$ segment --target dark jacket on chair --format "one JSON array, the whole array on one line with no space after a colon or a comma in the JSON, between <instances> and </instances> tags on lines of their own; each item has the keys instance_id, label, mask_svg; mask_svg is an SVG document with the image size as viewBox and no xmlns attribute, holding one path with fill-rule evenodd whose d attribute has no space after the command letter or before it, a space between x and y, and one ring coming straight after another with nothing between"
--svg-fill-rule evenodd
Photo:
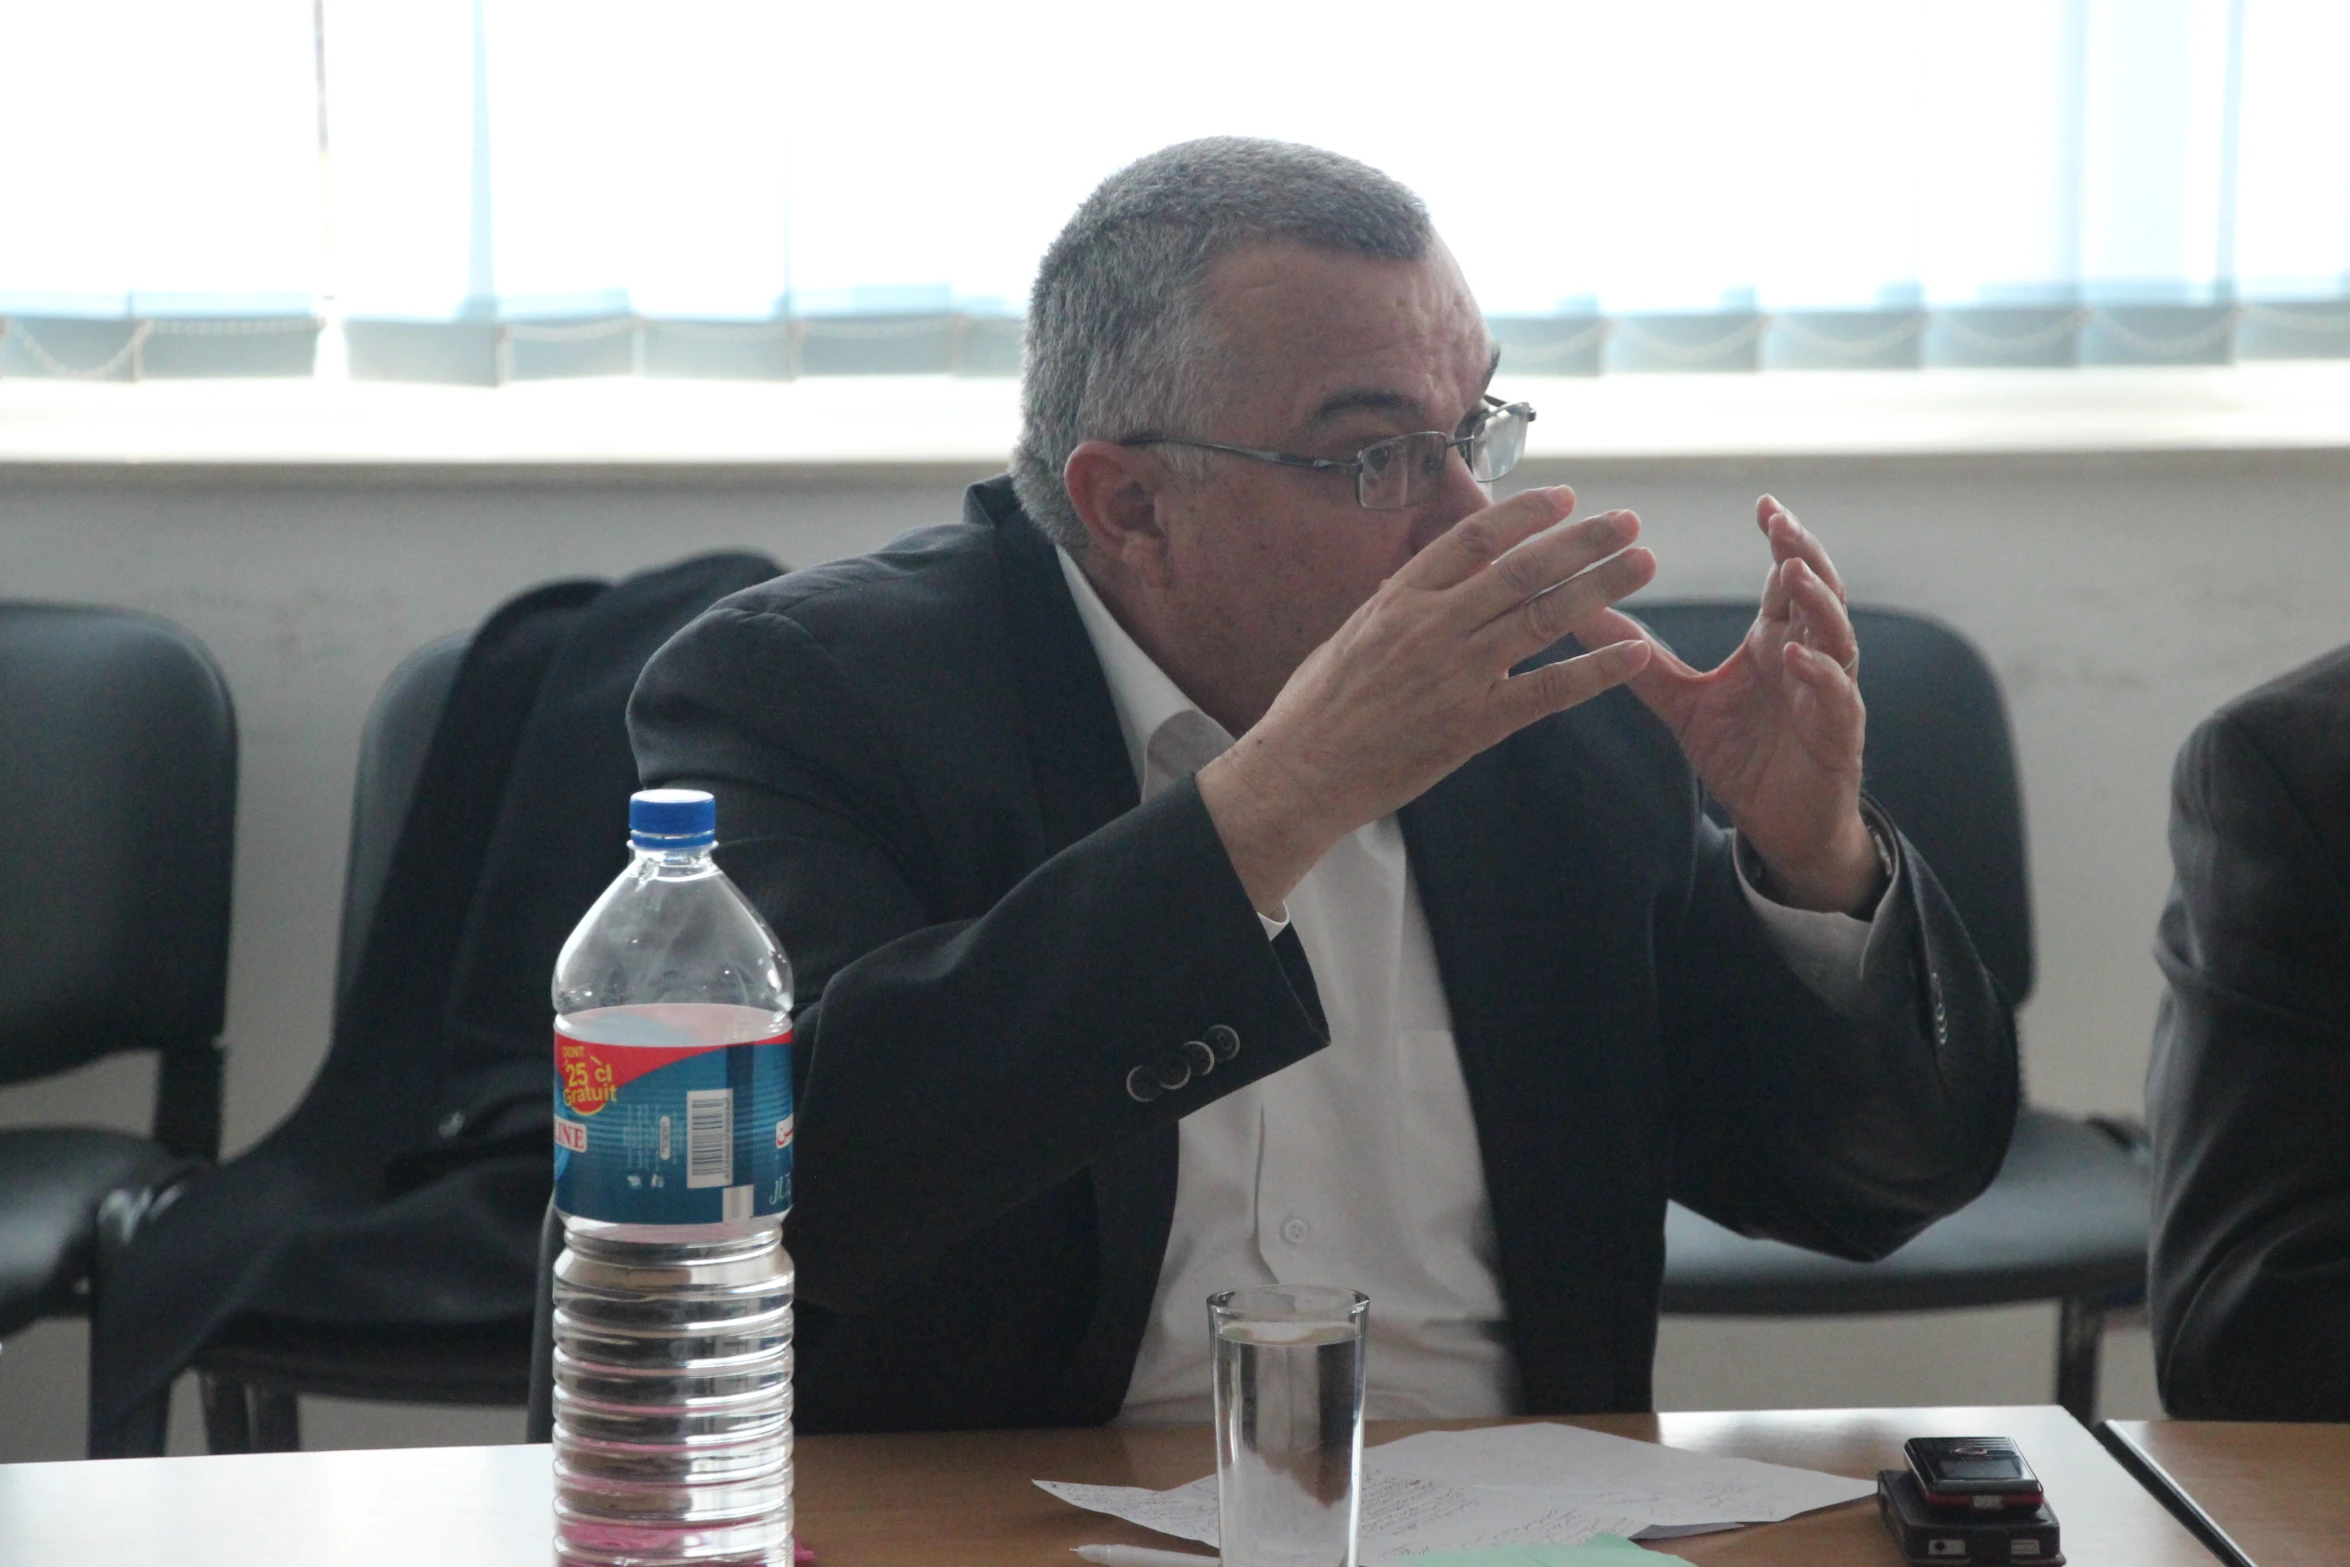
<instances>
[{"instance_id":1,"label":"dark jacket on chair","mask_svg":"<svg viewBox=\"0 0 2350 1567\"><path fill-rule=\"evenodd\" d=\"M2175 766L2170 842L2177 876L2155 949L2170 985L2157 1025L2146 1096L2156 1166L2150 1305L2162 1402L2175 1417L2350 1421L2350 648L2341 649L2229 704L2190 737Z\"/></svg>"},{"instance_id":2,"label":"dark jacket on chair","mask_svg":"<svg viewBox=\"0 0 2350 1567\"><path fill-rule=\"evenodd\" d=\"M1186 781L1141 805L1106 683L1048 542L998 479L971 490L962 523L910 535L879 555L797 573L713 608L652 661L630 710L646 784L708 787L719 797L720 860L776 927L800 980L796 1208L786 1235L800 1266L798 1421L810 1430L1084 1424L1118 1413L1140 1344L1172 1218L1180 1117L1325 1045L1312 977L1294 932L1268 943L1195 788ZM1858 1257L1882 1254L1983 1188L1999 1164L2015 1109L2018 1069L2006 1010L1924 861L1906 858L1920 953L1912 1005L1895 1021L1857 1024L1834 1016L1779 960L1737 887L1728 836L1704 820L1694 779L1666 730L1618 691L1529 729L1466 764L1401 813L1476 1118L1524 1407L1544 1412L1647 1408L1668 1193L1731 1225ZM1238 1035L1237 1055L1150 1103L1129 1095L1128 1073L1221 1024Z\"/></svg>"},{"instance_id":3,"label":"dark jacket on chair","mask_svg":"<svg viewBox=\"0 0 2350 1567\"><path fill-rule=\"evenodd\" d=\"M569 929L626 862L627 808L635 771L622 720L629 689L654 648L716 598L776 573L764 556L707 555L615 585L580 580L541 587L502 607L471 640L432 739L372 923L338 1008L332 1048L300 1106L252 1151L199 1178L144 1227L116 1263L93 1325L93 1454L119 1453L133 1410L155 1396L239 1312L352 1328L516 1324L526 1337L534 1296L538 1233L551 1182L551 973Z\"/></svg>"}]
</instances>

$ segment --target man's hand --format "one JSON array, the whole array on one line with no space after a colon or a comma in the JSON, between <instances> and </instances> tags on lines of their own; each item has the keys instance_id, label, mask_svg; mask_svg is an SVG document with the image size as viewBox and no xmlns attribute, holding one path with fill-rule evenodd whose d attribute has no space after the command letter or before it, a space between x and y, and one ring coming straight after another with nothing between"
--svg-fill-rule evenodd
<instances>
[{"instance_id":1,"label":"man's hand","mask_svg":"<svg viewBox=\"0 0 2350 1567\"><path fill-rule=\"evenodd\" d=\"M1795 908L1864 914L1879 890L1880 862L1858 807L1866 716L1856 683L1858 649L1839 576L1824 549L1781 504L1766 496L1758 502L1757 521L1774 554L1758 616L1737 651L1710 673L1701 673L1659 646L1631 688L1670 727L1705 787L1720 801L1770 873L1770 894ZM1582 630L1587 640L1640 634L1640 627L1619 612L1604 608Z\"/></svg>"},{"instance_id":2,"label":"man's hand","mask_svg":"<svg viewBox=\"0 0 2350 1567\"><path fill-rule=\"evenodd\" d=\"M1337 839L1411 801L1460 764L1531 722L1588 700L1649 664L1651 645L1626 621L1610 645L1512 677L1511 666L1552 644L1652 579L1655 561L1646 549L1628 548L1639 528L1630 513L1609 513L1545 533L1573 510L1573 493L1563 487L1528 491L1467 517L1412 558L1295 671L1261 721L1197 777L1202 796L1253 904L1270 915Z\"/></svg>"}]
</instances>

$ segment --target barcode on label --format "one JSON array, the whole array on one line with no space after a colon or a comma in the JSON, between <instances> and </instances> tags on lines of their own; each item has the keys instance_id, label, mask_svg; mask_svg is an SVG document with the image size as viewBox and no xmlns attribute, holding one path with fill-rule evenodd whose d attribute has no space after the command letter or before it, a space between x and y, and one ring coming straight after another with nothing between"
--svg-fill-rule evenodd
<instances>
[{"instance_id":1,"label":"barcode on label","mask_svg":"<svg viewBox=\"0 0 2350 1567\"><path fill-rule=\"evenodd\" d=\"M733 1184L732 1089L690 1090L686 1095L686 1119L687 1187L692 1188L726 1187Z\"/></svg>"}]
</instances>

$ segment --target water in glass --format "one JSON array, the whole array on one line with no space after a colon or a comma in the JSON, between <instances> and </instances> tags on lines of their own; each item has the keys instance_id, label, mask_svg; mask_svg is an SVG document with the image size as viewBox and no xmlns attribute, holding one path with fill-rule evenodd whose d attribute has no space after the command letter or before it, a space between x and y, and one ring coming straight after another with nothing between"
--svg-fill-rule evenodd
<instances>
[{"instance_id":1,"label":"water in glass","mask_svg":"<svg viewBox=\"0 0 2350 1567\"><path fill-rule=\"evenodd\" d=\"M1364 1297L1348 1290L1273 1289L1229 1293L1212 1299L1221 1553L1225 1567L1353 1567L1356 1560L1364 1373Z\"/></svg>"}]
</instances>

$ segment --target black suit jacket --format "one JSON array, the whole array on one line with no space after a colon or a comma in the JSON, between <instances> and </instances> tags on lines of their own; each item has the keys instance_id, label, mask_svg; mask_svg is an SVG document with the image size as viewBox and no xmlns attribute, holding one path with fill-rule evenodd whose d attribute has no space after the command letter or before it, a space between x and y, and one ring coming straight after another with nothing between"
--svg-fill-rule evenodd
<instances>
[{"instance_id":1,"label":"black suit jacket","mask_svg":"<svg viewBox=\"0 0 2350 1567\"><path fill-rule=\"evenodd\" d=\"M2146 1098L2156 1160L2150 1311L2163 1401L2172 1414L2192 1418L2350 1420L2350 648L2342 649L2233 702L2196 730L2177 758L2170 834L2176 877L2155 950L2171 985L2157 1024Z\"/></svg>"},{"instance_id":2,"label":"black suit jacket","mask_svg":"<svg viewBox=\"0 0 2350 1567\"><path fill-rule=\"evenodd\" d=\"M722 863L776 927L800 978L796 1202L787 1233L800 1273L799 1420L809 1430L1101 1423L1121 1407L1172 1221L1180 1117L1321 1048L1326 1041L1309 969L1293 933L1268 943L1194 787L1185 783L1141 804L1107 687L1050 547L999 479L971 490L963 523L912 534L877 555L798 573L722 602L650 664L630 711L646 784L708 787L718 796ZM1703 819L1693 778L1668 733L1630 695L1614 692L1477 756L1401 813L1476 1119L1524 1405L1543 1412L1647 1408L1668 1192L1726 1224L1855 1257L1879 1256L1984 1187L2002 1158L2018 1073L2008 1013L1931 874L1911 851L1904 880L1920 934L1915 1004L1874 1025L1836 1018L1776 958L1736 883L1727 836ZM1238 1034L1237 1055L1150 1103L1129 1095L1128 1073L1220 1025Z\"/></svg>"}]
</instances>

